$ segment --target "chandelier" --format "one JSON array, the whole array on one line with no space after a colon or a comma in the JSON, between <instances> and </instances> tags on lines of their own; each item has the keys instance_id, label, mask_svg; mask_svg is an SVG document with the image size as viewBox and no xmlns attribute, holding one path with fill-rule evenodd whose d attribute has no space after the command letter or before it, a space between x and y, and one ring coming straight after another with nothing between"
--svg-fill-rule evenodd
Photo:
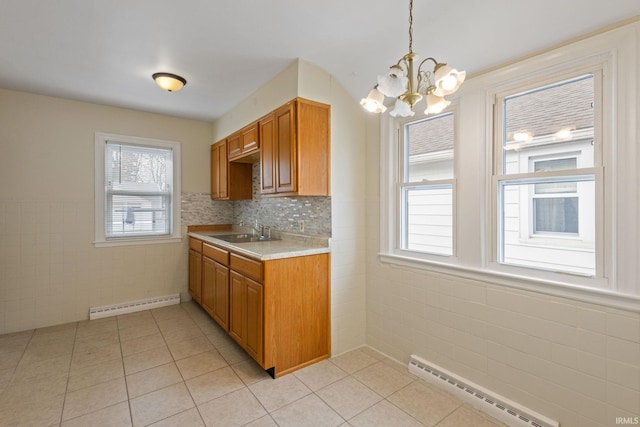
<instances>
[{"instance_id":1,"label":"chandelier","mask_svg":"<svg viewBox=\"0 0 640 427\"><path fill-rule=\"evenodd\" d=\"M388 113L392 116L406 117L415 115L413 108L424 96L426 100L426 108L423 114L436 114L444 110L451 103L444 97L457 91L465 79L466 72L457 70L450 67L445 63L441 63L431 57L422 60L417 67L417 72L414 77L415 63L419 62L419 56L412 51L413 33L413 0L409 1L409 52L405 55L383 75L378 76L377 81L378 83L360 103L367 111L375 113L383 113L387 108L384 104L384 97L397 98L394 108ZM433 70L423 70L423 66L433 63Z\"/></svg>"}]
</instances>

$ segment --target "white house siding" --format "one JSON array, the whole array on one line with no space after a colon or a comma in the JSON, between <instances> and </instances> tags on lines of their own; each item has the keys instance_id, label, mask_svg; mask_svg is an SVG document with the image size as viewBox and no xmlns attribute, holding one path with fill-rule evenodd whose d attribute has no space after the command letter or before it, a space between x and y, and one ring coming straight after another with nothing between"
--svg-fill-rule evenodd
<instances>
[{"instance_id":1,"label":"white house siding","mask_svg":"<svg viewBox=\"0 0 640 427\"><path fill-rule=\"evenodd\" d=\"M577 183L577 193L565 193L565 197L577 197L579 201L579 231L577 235L560 233L534 234L533 215L533 203L534 185L530 184L505 186L503 196L504 209L503 214L503 262L509 264L589 275L595 274L595 187L592 182ZM567 156L575 156L578 160L578 167L588 167L593 158L593 146L590 138L570 143L556 144L515 151L508 151L505 160L505 175L530 172L531 159L560 158Z\"/></svg>"}]
</instances>

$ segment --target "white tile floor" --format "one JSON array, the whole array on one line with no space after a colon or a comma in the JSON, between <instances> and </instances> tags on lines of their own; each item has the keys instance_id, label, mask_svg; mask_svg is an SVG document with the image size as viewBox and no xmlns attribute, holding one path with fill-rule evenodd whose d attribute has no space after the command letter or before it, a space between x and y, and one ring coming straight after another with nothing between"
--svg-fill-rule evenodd
<instances>
[{"instance_id":1,"label":"white tile floor","mask_svg":"<svg viewBox=\"0 0 640 427\"><path fill-rule=\"evenodd\" d=\"M453 397L410 375L405 367L366 347L358 349L273 380L222 331L197 304L193 302L110 318L68 324L0 336L0 426L212 426L420 426L457 427L461 426L494 427L502 424L474 410Z\"/></svg>"}]
</instances>

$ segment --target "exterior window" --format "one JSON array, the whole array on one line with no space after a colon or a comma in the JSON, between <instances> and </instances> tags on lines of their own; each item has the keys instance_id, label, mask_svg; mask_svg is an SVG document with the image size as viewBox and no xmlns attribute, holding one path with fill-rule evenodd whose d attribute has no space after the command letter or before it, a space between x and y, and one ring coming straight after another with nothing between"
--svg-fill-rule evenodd
<instances>
[{"instance_id":1,"label":"exterior window","mask_svg":"<svg viewBox=\"0 0 640 427\"><path fill-rule=\"evenodd\" d=\"M600 184L596 166L599 161L594 154L595 134L596 75L590 74L506 96L499 100L499 130L496 177L498 192L498 263L592 276L597 275L596 248L596 191Z\"/></svg>"},{"instance_id":2,"label":"exterior window","mask_svg":"<svg viewBox=\"0 0 640 427\"><path fill-rule=\"evenodd\" d=\"M402 178L400 196L401 214L400 249L431 254L450 256L454 254L453 241L454 160L454 116L452 112L431 118L405 123L402 127Z\"/></svg>"},{"instance_id":3,"label":"exterior window","mask_svg":"<svg viewBox=\"0 0 640 427\"><path fill-rule=\"evenodd\" d=\"M170 238L180 234L176 206L179 202L175 196L179 181L176 176L180 156L179 144L175 143L114 135L96 134L96 200L96 213L100 210L102 218L97 215L96 224L96 242L110 242L129 239L136 240L147 238Z\"/></svg>"},{"instance_id":4,"label":"exterior window","mask_svg":"<svg viewBox=\"0 0 640 427\"><path fill-rule=\"evenodd\" d=\"M564 233L577 235L579 231L579 206L577 194L577 182L541 184L534 184L534 193L532 197L533 209L533 234L554 233ZM568 169L576 169L576 157L575 158L534 161L534 172Z\"/></svg>"}]
</instances>

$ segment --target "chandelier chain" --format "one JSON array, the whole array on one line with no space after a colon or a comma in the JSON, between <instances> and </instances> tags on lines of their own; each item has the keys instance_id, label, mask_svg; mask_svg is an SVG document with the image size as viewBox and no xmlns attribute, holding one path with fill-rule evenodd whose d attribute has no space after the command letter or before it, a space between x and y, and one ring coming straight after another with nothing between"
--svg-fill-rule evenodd
<instances>
[{"instance_id":1,"label":"chandelier chain","mask_svg":"<svg viewBox=\"0 0 640 427\"><path fill-rule=\"evenodd\" d=\"M409 3L409 53L413 53L412 50L412 36L413 16L412 12L413 6L413 0L410 0Z\"/></svg>"}]
</instances>

